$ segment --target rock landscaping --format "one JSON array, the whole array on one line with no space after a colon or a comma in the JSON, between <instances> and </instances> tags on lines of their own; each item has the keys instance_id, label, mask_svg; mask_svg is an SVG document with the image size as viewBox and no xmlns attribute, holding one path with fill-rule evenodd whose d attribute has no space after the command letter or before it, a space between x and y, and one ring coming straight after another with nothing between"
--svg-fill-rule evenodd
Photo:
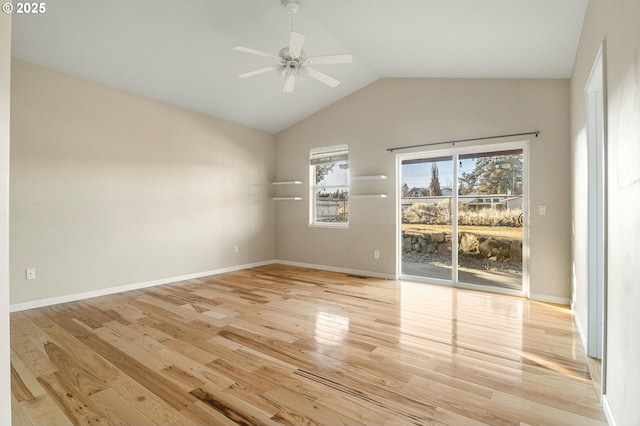
<instances>
[{"instance_id":1,"label":"rock landscaping","mask_svg":"<svg viewBox=\"0 0 640 426\"><path fill-rule=\"evenodd\" d=\"M516 273L522 273L522 241L518 240L480 236L469 232L461 232L458 236L459 265L467 268ZM443 265L450 265L451 261L452 238L451 234L441 233L419 233L421 234L403 232L402 244L403 250L403 261L438 264Z\"/></svg>"}]
</instances>

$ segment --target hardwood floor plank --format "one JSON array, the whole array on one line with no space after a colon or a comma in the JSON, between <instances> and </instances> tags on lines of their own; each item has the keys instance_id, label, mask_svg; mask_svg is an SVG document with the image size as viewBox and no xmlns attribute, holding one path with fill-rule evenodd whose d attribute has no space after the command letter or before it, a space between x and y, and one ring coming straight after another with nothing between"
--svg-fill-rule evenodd
<instances>
[{"instance_id":1,"label":"hardwood floor plank","mask_svg":"<svg viewBox=\"0 0 640 426\"><path fill-rule=\"evenodd\" d=\"M369 404L387 411L400 418L407 418L419 424L429 421L432 417L436 407L426 405L421 402L406 399L395 393L382 388L371 387L367 384L347 379L342 381L342 374L337 374L336 380L306 371L298 370L295 374L299 377L314 383L324 386L326 390L332 390L349 400ZM418 398L418 394L414 397Z\"/></svg>"},{"instance_id":2,"label":"hardwood floor plank","mask_svg":"<svg viewBox=\"0 0 640 426\"><path fill-rule=\"evenodd\" d=\"M62 348L53 343L49 342L44 344L49 358L59 370L55 373L58 379L63 380L65 385L70 388L76 393L80 394L87 397L103 390L108 386L106 381L98 377L78 364L73 357Z\"/></svg>"},{"instance_id":3,"label":"hardwood floor plank","mask_svg":"<svg viewBox=\"0 0 640 426\"><path fill-rule=\"evenodd\" d=\"M33 425L73 425L72 419L65 414L54 401L53 397L46 393L44 395L38 396L32 400L19 403L24 412L28 417L30 421Z\"/></svg>"},{"instance_id":4,"label":"hardwood floor plank","mask_svg":"<svg viewBox=\"0 0 640 426\"><path fill-rule=\"evenodd\" d=\"M125 400L112 388L107 388L91 395L90 399L112 424L125 425L147 425L153 422L132 406L129 402Z\"/></svg>"},{"instance_id":5,"label":"hardwood floor plank","mask_svg":"<svg viewBox=\"0 0 640 426\"><path fill-rule=\"evenodd\" d=\"M236 426L239 424L222 413L209 406L201 401L197 401L181 411L181 414L193 422L194 425L205 425L228 426Z\"/></svg>"},{"instance_id":6,"label":"hardwood floor plank","mask_svg":"<svg viewBox=\"0 0 640 426\"><path fill-rule=\"evenodd\" d=\"M569 308L507 296L401 281L377 279L281 265L266 266L11 314L11 358L12 408L17 424L34 425L64 424L253 425L442 425L606 425Z\"/></svg>"},{"instance_id":7,"label":"hardwood floor plank","mask_svg":"<svg viewBox=\"0 0 640 426\"><path fill-rule=\"evenodd\" d=\"M186 392L189 392L195 388L200 387L206 384L207 382L188 372L181 369L182 368L172 365L162 370L163 376L169 378Z\"/></svg>"},{"instance_id":8,"label":"hardwood floor plank","mask_svg":"<svg viewBox=\"0 0 640 426\"><path fill-rule=\"evenodd\" d=\"M356 421L327 406L320 403L316 400L312 400L304 396L283 387L279 387L268 391L264 394L265 398L282 407L288 407L291 411L296 413L295 416L299 419L301 415L305 419L310 419L315 424L325 424L337 426L340 425L365 425ZM284 411L280 414L276 415L276 419L285 418L290 415L288 410ZM309 422L304 419L304 424ZM286 417L284 413L288 413Z\"/></svg>"},{"instance_id":9,"label":"hardwood floor plank","mask_svg":"<svg viewBox=\"0 0 640 426\"><path fill-rule=\"evenodd\" d=\"M309 360L313 355L303 353L302 351L284 342L281 342L260 336L235 327L227 327L219 332L222 337L248 347L255 350L283 360L293 365L301 365L308 368L312 367L313 363Z\"/></svg>"},{"instance_id":10,"label":"hardwood floor plank","mask_svg":"<svg viewBox=\"0 0 640 426\"><path fill-rule=\"evenodd\" d=\"M13 394L11 400L11 412L12 426L34 426L32 422L24 409L21 404Z\"/></svg>"},{"instance_id":11,"label":"hardwood floor plank","mask_svg":"<svg viewBox=\"0 0 640 426\"><path fill-rule=\"evenodd\" d=\"M10 366L11 372L11 385L13 397L19 402L28 401L34 400L35 396L31 392L22 379L16 370L13 365Z\"/></svg>"},{"instance_id":12,"label":"hardwood floor plank","mask_svg":"<svg viewBox=\"0 0 640 426\"><path fill-rule=\"evenodd\" d=\"M208 364L207 366L221 374L234 380L234 384L242 384L252 388L256 391L261 393L274 387L273 383L256 374L252 371L246 370L234 363L231 357L229 361L222 359L218 359Z\"/></svg>"},{"instance_id":13,"label":"hardwood floor plank","mask_svg":"<svg viewBox=\"0 0 640 426\"><path fill-rule=\"evenodd\" d=\"M152 392L130 378L124 376L111 384L111 386L116 392L143 415L150 420L152 424L160 425L183 426L188 426L194 423L177 410L176 410Z\"/></svg>"},{"instance_id":14,"label":"hardwood floor plank","mask_svg":"<svg viewBox=\"0 0 640 426\"><path fill-rule=\"evenodd\" d=\"M197 388L189 393L207 405L235 422L239 425L248 426L254 425L259 426L276 425L277 423L273 421L267 416L254 407L247 404L233 396L217 390L209 388Z\"/></svg>"},{"instance_id":15,"label":"hardwood floor plank","mask_svg":"<svg viewBox=\"0 0 640 426\"><path fill-rule=\"evenodd\" d=\"M21 334L14 334L11 338L11 346L22 362L34 377L37 377L55 372L57 369L55 365L47 358L46 353L33 343L34 342L28 336Z\"/></svg>"},{"instance_id":16,"label":"hardwood floor plank","mask_svg":"<svg viewBox=\"0 0 640 426\"><path fill-rule=\"evenodd\" d=\"M223 392L235 398L240 401L243 401L243 404L249 405L267 417L272 418L280 411L279 407L273 404L264 397L264 392L256 392L255 388L250 388L242 384L236 383L235 384L223 390Z\"/></svg>"},{"instance_id":17,"label":"hardwood floor plank","mask_svg":"<svg viewBox=\"0 0 640 426\"><path fill-rule=\"evenodd\" d=\"M292 372L297 370L297 366L286 361L264 353L260 352L248 347L240 346L241 347L234 352L242 356L254 359L255 363L259 364L262 368L269 367L278 369L284 371ZM226 346L226 342L230 342L229 340L222 337L211 339L211 340Z\"/></svg>"},{"instance_id":18,"label":"hardwood floor plank","mask_svg":"<svg viewBox=\"0 0 640 426\"><path fill-rule=\"evenodd\" d=\"M108 423L103 415L99 410L88 398L68 387L64 379L60 378L59 373L52 373L38 377L39 382L55 402L64 414L74 425L89 424L103 424Z\"/></svg>"},{"instance_id":19,"label":"hardwood floor plank","mask_svg":"<svg viewBox=\"0 0 640 426\"><path fill-rule=\"evenodd\" d=\"M439 424L446 425L469 426L479 426L486 425L486 423L473 419L467 417L447 410L439 406L434 414L433 420ZM523 426L521 423L519 426Z\"/></svg>"},{"instance_id":20,"label":"hardwood floor plank","mask_svg":"<svg viewBox=\"0 0 640 426\"><path fill-rule=\"evenodd\" d=\"M95 330L94 332L95 336L99 337L102 341L107 343L115 349L133 359L144 360L144 366L149 369L158 371L167 368L171 364L159 358L152 352L147 350L141 346L131 342L107 328L103 327Z\"/></svg>"},{"instance_id":21,"label":"hardwood floor plank","mask_svg":"<svg viewBox=\"0 0 640 426\"><path fill-rule=\"evenodd\" d=\"M119 297L120 300L116 299L113 295L104 297L108 298L112 298L113 297L114 303L109 305L112 312L118 315L115 319L120 321L126 324L134 324L140 319L144 318L143 312L137 308L127 303L126 298ZM87 301L88 304L92 306L99 306L95 299Z\"/></svg>"},{"instance_id":22,"label":"hardwood floor plank","mask_svg":"<svg viewBox=\"0 0 640 426\"><path fill-rule=\"evenodd\" d=\"M12 369L12 375L15 371L15 377L12 377L12 394L19 402L30 401L40 396L46 395L46 392L39 383L36 378L23 363L18 355L11 348L10 361L10 366ZM16 385L15 392L14 389L14 380L19 381Z\"/></svg>"},{"instance_id":23,"label":"hardwood floor plank","mask_svg":"<svg viewBox=\"0 0 640 426\"><path fill-rule=\"evenodd\" d=\"M381 408L372 406L369 404L360 404L351 400L346 401L343 396L332 393L327 393L324 395L319 396L316 400L325 407L329 407L344 416L358 423L366 425L382 425L391 420L394 416L390 413L386 413ZM287 388L299 394L296 389Z\"/></svg>"}]
</instances>

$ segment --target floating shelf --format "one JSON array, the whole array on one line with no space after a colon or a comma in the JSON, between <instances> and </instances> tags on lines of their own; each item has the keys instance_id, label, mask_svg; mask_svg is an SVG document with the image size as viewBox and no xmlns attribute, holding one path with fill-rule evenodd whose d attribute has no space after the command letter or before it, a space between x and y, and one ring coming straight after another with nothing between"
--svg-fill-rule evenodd
<instances>
[{"instance_id":1,"label":"floating shelf","mask_svg":"<svg viewBox=\"0 0 640 426\"><path fill-rule=\"evenodd\" d=\"M389 178L385 175L368 175L366 176L355 176L350 179L354 180L381 180Z\"/></svg>"},{"instance_id":2,"label":"floating shelf","mask_svg":"<svg viewBox=\"0 0 640 426\"><path fill-rule=\"evenodd\" d=\"M273 185L300 185L304 183L301 181L295 180L293 181L280 181L272 182Z\"/></svg>"},{"instance_id":3,"label":"floating shelf","mask_svg":"<svg viewBox=\"0 0 640 426\"><path fill-rule=\"evenodd\" d=\"M301 197L296 197L292 196L290 197L272 197L272 200L279 201L299 201L304 199Z\"/></svg>"},{"instance_id":4,"label":"floating shelf","mask_svg":"<svg viewBox=\"0 0 640 426\"><path fill-rule=\"evenodd\" d=\"M366 199L364 198L373 199L382 199L387 198L387 195L385 194L366 194L364 195L351 195L350 198L353 199Z\"/></svg>"}]
</instances>

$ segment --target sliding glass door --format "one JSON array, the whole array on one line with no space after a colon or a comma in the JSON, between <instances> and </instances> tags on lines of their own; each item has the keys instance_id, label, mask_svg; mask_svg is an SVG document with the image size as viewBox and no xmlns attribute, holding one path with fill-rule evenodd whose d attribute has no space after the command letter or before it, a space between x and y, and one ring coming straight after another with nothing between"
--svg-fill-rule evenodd
<instances>
[{"instance_id":1,"label":"sliding glass door","mask_svg":"<svg viewBox=\"0 0 640 426\"><path fill-rule=\"evenodd\" d=\"M498 289L503 292L520 294L524 291L523 274L527 262L523 257L525 242L526 192L526 146L521 143L485 148L449 150L445 152L413 154L399 157L400 177L401 242L400 273L403 278L414 278L436 283L451 284L462 287Z\"/></svg>"},{"instance_id":2,"label":"sliding glass door","mask_svg":"<svg viewBox=\"0 0 640 426\"><path fill-rule=\"evenodd\" d=\"M453 228L452 202L453 190L452 184L454 176L453 157L449 156L425 157L403 160L402 165L402 235L403 254L402 259L402 274L440 280L451 281L453 260L451 255Z\"/></svg>"},{"instance_id":3,"label":"sliding glass door","mask_svg":"<svg viewBox=\"0 0 640 426\"><path fill-rule=\"evenodd\" d=\"M522 274L523 212L523 149L498 151L459 155L457 216L458 224L457 235L459 243L458 254L458 282L486 286L493 286L515 290L522 290Z\"/></svg>"}]
</instances>

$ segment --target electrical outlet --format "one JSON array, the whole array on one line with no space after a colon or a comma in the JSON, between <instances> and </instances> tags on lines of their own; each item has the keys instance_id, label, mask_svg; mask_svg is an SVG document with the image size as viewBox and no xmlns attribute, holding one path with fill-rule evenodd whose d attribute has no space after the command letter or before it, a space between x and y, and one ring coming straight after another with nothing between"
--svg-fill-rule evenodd
<instances>
[{"instance_id":1,"label":"electrical outlet","mask_svg":"<svg viewBox=\"0 0 640 426\"><path fill-rule=\"evenodd\" d=\"M373 254L375 259L379 259L380 257L380 251L378 250L374 250Z\"/></svg>"},{"instance_id":2,"label":"electrical outlet","mask_svg":"<svg viewBox=\"0 0 640 426\"><path fill-rule=\"evenodd\" d=\"M239 246L234 246L234 253L237 253L235 254L239 253Z\"/></svg>"},{"instance_id":3,"label":"electrical outlet","mask_svg":"<svg viewBox=\"0 0 640 426\"><path fill-rule=\"evenodd\" d=\"M26 271L26 279L28 280L32 280L36 279L36 269L34 268L27 268Z\"/></svg>"}]
</instances>

